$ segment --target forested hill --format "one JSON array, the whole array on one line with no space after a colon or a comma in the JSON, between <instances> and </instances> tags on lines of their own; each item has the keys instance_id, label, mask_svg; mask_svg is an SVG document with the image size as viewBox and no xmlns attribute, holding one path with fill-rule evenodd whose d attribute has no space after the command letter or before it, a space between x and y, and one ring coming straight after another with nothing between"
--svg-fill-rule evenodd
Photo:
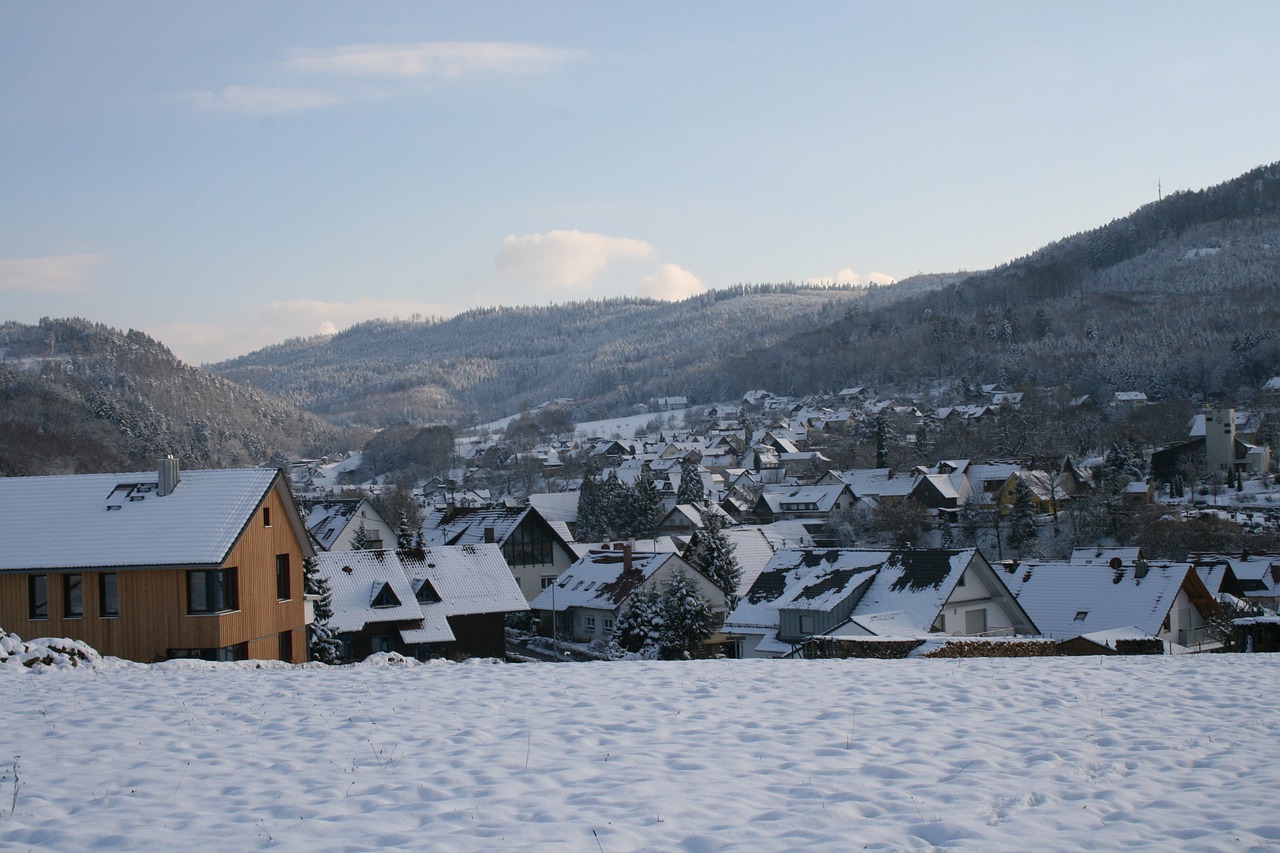
<instances>
[{"instance_id":1,"label":"forested hill","mask_svg":"<svg viewBox=\"0 0 1280 853\"><path fill-rule=\"evenodd\" d=\"M769 285L715 291L677 303L638 299L612 299L541 307L489 308L470 311L445 321L377 321L361 324L332 337L288 342L209 368L223 376L254 385L340 423L384 424L406 421L470 421L509 414L551 398L570 397L579 402L579 414L610 413L654 397L709 393L709 389L690 389L686 377L735 353L770 345L841 318L853 301L876 300L876 290Z\"/></svg>"},{"instance_id":2,"label":"forested hill","mask_svg":"<svg viewBox=\"0 0 1280 853\"><path fill-rule=\"evenodd\" d=\"M1274 163L1207 190L1177 193L1102 227L1060 240L1012 263L870 310L854 309L838 321L779 344L736 356L718 367L717 374L744 377L749 384L782 388L802 377L805 388L830 388L846 383L915 388L932 378L957 378L968 384L996 382L1011 388L1026 384L1064 386L1078 394L1141 389L1152 397L1191 397L1205 393L1245 396L1280 369L1280 165Z\"/></svg>"},{"instance_id":3,"label":"forested hill","mask_svg":"<svg viewBox=\"0 0 1280 853\"><path fill-rule=\"evenodd\" d=\"M1246 392L1280 371L1280 166L1272 164L1210 189L1175 193L1104 226L1057 241L1011 263L979 273L923 276L871 290L817 289L790 285L743 287L713 292L678 303L623 299L552 306L475 310L443 322L374 321L329 338L290 341L210 368L223 376L254 385L339 423L465 422L513 413L525 405L559 397L575 398L578 417L616 412L659 396L686 395L698 401L730 399L755 386L793 394L835 389L852 383L913 392L936 380L982 383L1059 385L1078 394L1141 389L1153 397Z\"/></svg>"},{"instance_id":4,"label":"forested hill","mask_svg":"<svg viewBox=\"0 0 1280 853\"><path fill-rule=\"evenodd\" d=\"M337 439L337 430L322 420L249 387L242 386L182 363L164 346L139 331L123 332L79 319L45 320L34 326L10 322L0 325L0 476L143 469L154 465L156 457L171 453L181 459L183 467L218 467L261 464L274 454L293 455L327 450Z\"/></svg>"}]
</instances>

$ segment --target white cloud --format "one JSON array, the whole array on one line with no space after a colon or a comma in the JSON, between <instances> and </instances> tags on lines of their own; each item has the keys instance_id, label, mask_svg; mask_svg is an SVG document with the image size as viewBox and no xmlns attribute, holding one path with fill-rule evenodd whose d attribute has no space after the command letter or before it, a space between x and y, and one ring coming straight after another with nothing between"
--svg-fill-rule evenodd
<instances>
[{"instance_id":1,"label":"white cloud","mask_svg":"<svg viewBox=\"0 0 1280 853\"><path fill-rule=\"evenodd\" d=\"M219 92L204 90L184 93L183 97L196 107L202 110L267 115L299 112L337 105L353 98L311 88L279 87L268 86L232 85L225 87Z\"/></svg>"},{"instance_id":2,"label":"white cloud","mask_svg":"<svg viewBox=\"0 0 1280 853\"><path fill-rule=\"evenodd\" d=\"M653 245L643 240L570 230L559 230L540 234L505 237L495 263L495 272L501 277L546 290L556 290L581 288L591 284L597 275L613 262L649 257L655 250Z\"/></svg>"},{"instance_id":3,"label":"white cloud","mask_svg":"<svg viewBox=\"0 0 1280 853\"><path fill-rule=\"evenodd\" d=\"M675 264L666 263L661 265L656 273L643 279L639 289L639 295L667 301L678 301L704 292L708 289L695 274Z\"/></svg>"},{"instance_id":4,"label":"white cloud","mask_svg":"<svg viewBox=\"0 0 1280 853\"><path fill-rule=\"evenodd\" d=\"M872 284L880 285L893 283L897 280L890 275L879 272L870 272L866 276L862 276L851 268L846 267L840 270L832 277L818 277L806 279L806 283L814 285L847 285L864 286Z\"/></svg>"},{"instance_id":5,"label":"white cloud","mask_svg":"<svg viewBox=\"0 0 1280 853\"><path fill-rule=\"evenodd\" d=\"M366 298L350 302L327 302L315 300L288 300L271 302L260 309L245 322L226 323L210 322L178 322L158 326L153 334L181 358L195 364L214 362L238 356L291 338L334 334L357 323L379 318L452 315L457 309L438 304L406 299L378 300Z\"/></svg>"},{"instance_id":6,"label":"white cloud","mask_svg":"<svg viewBox=\"0 0 1280 853\"><path fill-rule=\"evenodd\" d=\"M414 44L380 44L350 45L300 54L282 64L286 69L306 73L328 73L361 76L396 77L414 79L454 79L466 74L483 72L511 74L539 73L556 68L576 56L575 52L541 45L499 42L423 42Z\"/></svg>"},{"instance_id":7,"label":"white cloud","mask_svg":"<svg viewBox=\"0 0 1280 853\"><path fill-rule=\"evenodd\" d=\"M55 256L0 259L0 291L22 291L42 293L82 293L90 289L86 280L92 270L101 264L102 258L95 254L72 254Z\"/></svg>"}]
</instances>

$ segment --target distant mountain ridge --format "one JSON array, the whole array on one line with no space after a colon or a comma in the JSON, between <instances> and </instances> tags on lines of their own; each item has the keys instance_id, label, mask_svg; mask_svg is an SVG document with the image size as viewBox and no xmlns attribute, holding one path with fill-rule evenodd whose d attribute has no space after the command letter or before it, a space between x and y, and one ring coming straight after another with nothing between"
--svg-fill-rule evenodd
<instances>
[{"instance_id":1,"label":"distant mountain ridge","mask_svg":"<svg viewBox=\"0 0 1280 853\"><path fill-rule=\"evenodd\" d=\"M242 386L182 363L163 345L138 331L123 332L81 319L45 320L34 326L10 322L0 324L0 475L102 472L152 467L156 457L172 453L187 467L223 467L261 464L274 454L287 456L324 451L337 442L339 431L322 420L248 386Z\"/></svg>"}]
</instances>

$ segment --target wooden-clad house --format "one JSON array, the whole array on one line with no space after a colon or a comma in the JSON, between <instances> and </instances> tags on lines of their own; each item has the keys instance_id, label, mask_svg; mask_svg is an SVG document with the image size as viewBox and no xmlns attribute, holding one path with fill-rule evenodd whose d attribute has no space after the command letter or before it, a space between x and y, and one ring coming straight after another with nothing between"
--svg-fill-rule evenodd
<instances>
[{"instance_id":1,"label":"wooden-clad house","mask_svg":"<svg viewBox=\"0 0 1280 853\"><path fill-rule=\"evenodd\" d=\"M283 474L272 468L179 471L176 460L165 459L155 472L0 478L0 627L26 637L69 637L86 642L104 654L145 662L185 656L210 660L271 659L304 661L306 649L302 561L314 552Z\"/></svg>"}]
</instances>

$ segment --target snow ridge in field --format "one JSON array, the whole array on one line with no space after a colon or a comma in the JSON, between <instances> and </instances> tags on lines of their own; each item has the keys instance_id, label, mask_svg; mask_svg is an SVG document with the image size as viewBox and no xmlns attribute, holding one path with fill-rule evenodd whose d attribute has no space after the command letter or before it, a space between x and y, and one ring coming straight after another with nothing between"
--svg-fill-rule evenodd
<instances>
[{"instance_id":1,"label":"snow ridge in field","mask_svg":"<svg viewBox=\"0 0 1280 853\"><path fill-rule=\"evenodd\" d=\"M143 849L756 851L765 850L1278 850L1280 833L1274 805L1280 774L1270 756L1280 734L1280 716L1263 685L1275 684L1278 658L1258 655L1010 660L613 662L600 664L375 666L266 669L204 665L62 671L0 679L6 723L0 733L0 847L73 850Z\"/></svg>"}]
</instances>

